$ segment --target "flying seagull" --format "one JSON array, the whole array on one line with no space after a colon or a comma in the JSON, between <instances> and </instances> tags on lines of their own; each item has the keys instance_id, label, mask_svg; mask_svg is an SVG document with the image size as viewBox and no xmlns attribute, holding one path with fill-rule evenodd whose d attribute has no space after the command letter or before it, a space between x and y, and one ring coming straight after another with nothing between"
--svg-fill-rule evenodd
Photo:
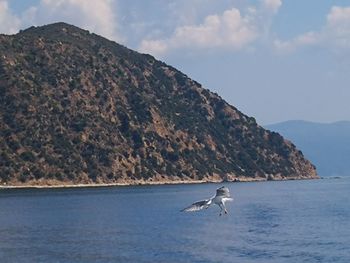
<instances>
[{"instance_id":1,"label":"flying seagull","mask_svg":"<svg viewBox=\"0 0 350 263\"><path fill-rule=\"evenodd\" d=\"M219 216L220 214L221 217L223 210L226 215L228 213L224 203L227 201L233 201L233 198L230 197L229 189L227 187L223 186L216 190L216 195L212 197L209 199L198 201L187 207L181 210L182 211L189 212L198 211L203 209L207 209L210 205L215 204L219 206L221 210Z\"/></svg>"}]
</instances>

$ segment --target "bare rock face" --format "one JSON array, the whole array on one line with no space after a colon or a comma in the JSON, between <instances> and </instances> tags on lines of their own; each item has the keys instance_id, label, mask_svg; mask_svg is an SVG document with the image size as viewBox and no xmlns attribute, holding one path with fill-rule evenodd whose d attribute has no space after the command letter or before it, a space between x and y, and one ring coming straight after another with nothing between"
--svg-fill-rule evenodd
<instances>
[{"instance_id":1,"label":"bare rock face","mask_svg":"<svg viewBox=\"0 0 350 263\"><path fill-rule=\"evenodd\" d=\"M155 59L149 55L141 54L89 32L64 23L58 23L40 27L32 27L15 35L0 35L0 182L10 184L42 184L66 182L75 183L116 183L186 181L206 181L317 178L315 168L293 144L283 139L279 134L265 130L256 123L254 118L246 116L218 96L177 70Z\"/></svg>"}]
</instances>

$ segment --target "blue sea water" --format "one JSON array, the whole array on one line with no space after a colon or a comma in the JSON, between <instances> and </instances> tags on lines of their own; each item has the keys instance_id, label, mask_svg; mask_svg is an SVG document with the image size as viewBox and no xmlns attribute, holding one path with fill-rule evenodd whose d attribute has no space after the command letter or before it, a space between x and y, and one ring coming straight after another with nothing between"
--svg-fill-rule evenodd
<instances>
[{"instance_id":1,"label":"blue sea water","mask_svg":"<svg viewBox=\"0 0 350 263\"><path fill-rule=\"evenodd\" d=\"M191 262L328 262L350 262L350 178L317 180L274 182L176 185L69 189L15 190L0 190L0 262ZM207 210L194 213L186 213L178 211L193 202L211 196L220 185L228 186L236 201L228 204L229 215L219 217L219 207L212 207Z\"/></svg>"}]
</instances>

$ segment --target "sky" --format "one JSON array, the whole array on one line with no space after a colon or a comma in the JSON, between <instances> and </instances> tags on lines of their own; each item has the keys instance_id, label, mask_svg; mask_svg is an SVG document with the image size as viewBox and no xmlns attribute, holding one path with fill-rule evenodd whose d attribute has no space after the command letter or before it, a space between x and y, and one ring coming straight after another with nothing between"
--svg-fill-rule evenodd
<instances>
[{"instance_id":1,"label":"sky","mask_svg":"<svg viewBox=\"0 0 350 263\"><path fill-rule=\"evenodd\" d=\"M346 0L98 0L0 0L0 34L14 34L33 25L38 26L60 21L76 25L115 41L142 53L148 53L170 65L175 67L210 90L217 93L229 103L244 113L255 118L259 124L264 125L290 120L304 120L318 122L332 122L350 119L350 73L350 1Z\"/></svg>"}]
</instances>

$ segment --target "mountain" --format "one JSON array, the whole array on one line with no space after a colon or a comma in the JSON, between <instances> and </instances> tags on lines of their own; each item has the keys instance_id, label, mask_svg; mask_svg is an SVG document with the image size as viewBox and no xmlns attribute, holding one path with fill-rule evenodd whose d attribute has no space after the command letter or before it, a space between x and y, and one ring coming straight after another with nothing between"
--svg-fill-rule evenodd
<instances>
[{"instance_id":1,"label":"mountain","mask_svg":"<svg viewBox=\"0 0 350 263\"><path fill-rule=\"evenodd\" d=\"M15 35L0 35L0 176L2 184L121 183L139 183L183 181L258 180L274 179L317 178L314 166L294 146L276 133L267 131L258 125L254 118L246 116L221 98L174 68L148 55L139 53L94 34L65 23L57 23L45 26L29 28Z\"/></svg>"},{"instance_id":2,"label":"mountain","mask_svg":"<svg viewBox=\"0 0 350 263\"><path fill-rule=\"evenodd\" d=\"M280 133L298 146L305 155L308 158L316 165L319 175L324 176L344 176L349 175L350 167L349 161L350 159L350 121L344 121L332 123L318 123L302 121L289 121L266 126L269 129Z\"/></svg>"}]
</instances>

